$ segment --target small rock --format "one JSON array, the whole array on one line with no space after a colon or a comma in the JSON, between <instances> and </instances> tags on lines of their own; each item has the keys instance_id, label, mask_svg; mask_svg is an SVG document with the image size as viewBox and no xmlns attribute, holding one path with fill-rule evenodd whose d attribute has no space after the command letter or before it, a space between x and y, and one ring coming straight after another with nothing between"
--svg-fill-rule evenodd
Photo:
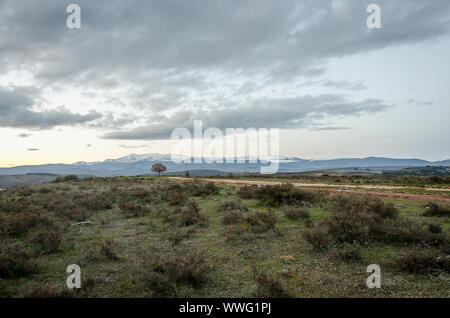
<instances>
[{"instance_id":1,"label":"small rock","mask_svg":"<svg viewBox=\"0 0 450 318\"><path fill-rule=\"evenodd\" d=\"M93 223L90 221L85 221L77 223L77 225L90 225Z\"/></svg>"}]
</instances>

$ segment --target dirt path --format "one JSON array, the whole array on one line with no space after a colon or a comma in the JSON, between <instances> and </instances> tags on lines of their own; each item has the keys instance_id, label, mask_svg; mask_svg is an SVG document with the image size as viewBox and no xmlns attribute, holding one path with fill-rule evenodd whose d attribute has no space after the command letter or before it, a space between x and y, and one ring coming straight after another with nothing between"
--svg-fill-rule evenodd
<instances>
[{"instance_id":1,"label":"dirt path","mask_svg":"<svg viewBox=\"0 0 450 318\"><path fill-rule=\"evenodd\" d=\"M345 193L368 194L373 195L387 199L406 200L411 201L422 202L437 201L450 203L450 189L446 188L422 188L418 187L396 186L372 185L348 185L326 184L298 183L291 183L296 187L304 188L310 190L316 191L325 190L334 193ZM283 184L283 182L264 181L244 180L220 179L202 178L188 179L181 177L170 177L169 179L189 181L190 180L198 180L210 182L226 184L239 186L252 185L262 186L263 185L276 185ZM394 190L415 189L435 191L449 191L449 194L420 194L379 191L372 191L377 189L382 190ZM360 190L362 189L366 189L370 191Z\"/></svg>"}]
</instances>

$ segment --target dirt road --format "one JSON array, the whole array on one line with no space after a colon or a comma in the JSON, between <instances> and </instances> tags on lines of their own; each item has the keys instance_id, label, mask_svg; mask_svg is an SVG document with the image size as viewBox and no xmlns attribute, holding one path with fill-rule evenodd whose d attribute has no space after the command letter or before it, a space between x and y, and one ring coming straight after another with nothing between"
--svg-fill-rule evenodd
<instances>
[{"instance_id":1,"label":"dirt road","mask_svg":"<svg viewBox=\"0 0 450 318\"><path fill-rule=\"evenodd\" d=\"M296 187L303 188L314 191L325 190L334 193L353 193L366 195L368 194L388 199L404 200L420 202L438 201L441 202L450 203L450 188L422 188L418 187L396 186L374 185L349 185L327 184L297 183L291 183ZM201 178L189 179L181 177L170 177L169 179L177 180L192 181L197 180L218 183L240 186L251 185L263 186L264 185L276 185L283 184L283 182L246 180L223 179ZM434 191L448 191L448 194L419 194L400 192L376 191L377 190L407 190L414 189Z\"/></svg>"}]
</instances>

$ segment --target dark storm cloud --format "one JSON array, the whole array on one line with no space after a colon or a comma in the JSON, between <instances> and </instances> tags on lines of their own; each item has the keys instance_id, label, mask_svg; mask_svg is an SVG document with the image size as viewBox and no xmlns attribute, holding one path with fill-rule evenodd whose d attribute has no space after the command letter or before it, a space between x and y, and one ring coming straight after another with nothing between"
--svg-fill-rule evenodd
<instances>
[{"instance_id":1,"label":"dark storm cloud","mask_svg":"<svg viewBox=\"0 0 450 318\"><path fill-rule=\"evenodd\" d=\"M300 0L229 0L225 1L193 0L188 1L170 0L103 1L78 0L82 13L82 28L76 31L66 28L66 7L71 1L0 0L0 71L23 69L29 70L35 78L37 91L47 87L85 87L102 92L127 87L119 96L113 96L111 113L102 114L104 119L90 124L94 128L112 129L130 124L144 117L141 113L148 112L149 124L126 132L112 132L104 137L121 139L164 138L173 127L190 124L191 119L198 116L217 127L240 126L287 127L305 127L305 118L321 118L325 116L354 116L368 111L368 104L374 113L387 109L382 101L367 100L363 103L342 101L343 97L323 103L323 96L315 97L322 103L310 104L306 95L300 103L287 100L274 100L270 93L274 85L289 85L299 78L321 77L325 74L326 60L399 45L431 40L448 33L450 24L450 0L423 1L419 0L398 1L378 0L382 10L382 30L369 30L366 25L366 8L373 0ZM39 113L31 110L31 101L23 96L16 111L0 101L0 110L9 116L0 118L0 126L46 128L61 124L68 125L90 122L101 117L96 111L85 115L75 114L64 108ZM257 107L251 100L245 105L223 94L223 88L227 88L237 95L246 95L256 91L262 96ZM327 80L321 82L325 88L344 90L364 90L363 84ZM139 116L117 116L115 112L121 112L124 104L139 110ZM175 110L175 115L165 117L157 112ZM160 121L155 121L155 114L163 117ZM275 103L275 109L268 107L269 103Z\"/></svg>"},{"instance_id":2,"label":"dark storm cloud","mask_svg":"<svg viewBox=\"0 0 450 318\"><path fill-rule=\"evenodd\" d=\"M280 99L264 99L252 101L249 107L239 107L219 109L204 112L194 111L180 111L169 117L165 117L156 122L127 131L118 131L105 134L102 138L109 139L169 139L174 128L188 128L192 133L194 120L202 120L205 128L214 127L224 130L228 128L284 128L288 129L295 128L307 128L313 125L316 121L328 116L341 117L356 116L384 111L392 107L379 100L369 99L358 102L352 102L339 95L321 95L316 97L310 96ZM343 128L333 128L334 130Z\"/></svg>"},{"instance_id":3,"label":"dark storm cloud","mask_svg":"<svg viewBox=\"0 0 450 318\"><path fill-rule=\"evenodd\" d=\"M92 109L88 114L84 115L73 113L63 106L48 110L36 111L32 109L35 103L36 93L34 89L26 88L4 88L0 87L0 127L14 127L32 129L47 129L62 125L76 125L83 124L101 118L101 114Z\"/></svg>"}]
</instances>

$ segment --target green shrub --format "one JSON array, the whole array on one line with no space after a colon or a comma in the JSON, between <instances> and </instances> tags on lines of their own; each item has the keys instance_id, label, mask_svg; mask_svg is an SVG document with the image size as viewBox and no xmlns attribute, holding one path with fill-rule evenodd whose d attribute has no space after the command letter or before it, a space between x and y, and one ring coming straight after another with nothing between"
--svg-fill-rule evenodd
<instances>
[{"instance_id":1,"label":"green shrub","mask_svg":"<svg viewBox=\"0 0 450 318\"><path fill-rule=\"evenodd\" d=\"M290 205L295 204L299 204L303 202L310 202L316 199L314 193L296 188L291 184L285 183L287 184L263 186L262 187L252 186L247 186L239 188L238 194L241 198L246 199L259 199L264 203L270 206L278 206L283 204Z\"/></svg>"},{"instance_id":2,"label":"green shrub","mask_svg":"<svg viewBox=\"0 0 450 318\"><path fill-rule=\"evenodd\" d=\"M262 232L266 232L272 230L276 230L277 217L276 217L275 213L271 210L270 210L266 212L258 212L252 213L247 215L246 220L246 221L250 226L253 232L261 233Z\"/></svg>"},{"instance_id":3,"label":"green shrub","mask_svg":"<svg viewBox=\"0 0 450 318\"><path fill-rule=\"evenodd\" d=\"M226 201L225 201L220 205L218 210L219 212L236 211L241 211L245 212L249 210L248 209L242 202L243 201L233 200L228 200Z\"/></svg>"}]
</instances>

